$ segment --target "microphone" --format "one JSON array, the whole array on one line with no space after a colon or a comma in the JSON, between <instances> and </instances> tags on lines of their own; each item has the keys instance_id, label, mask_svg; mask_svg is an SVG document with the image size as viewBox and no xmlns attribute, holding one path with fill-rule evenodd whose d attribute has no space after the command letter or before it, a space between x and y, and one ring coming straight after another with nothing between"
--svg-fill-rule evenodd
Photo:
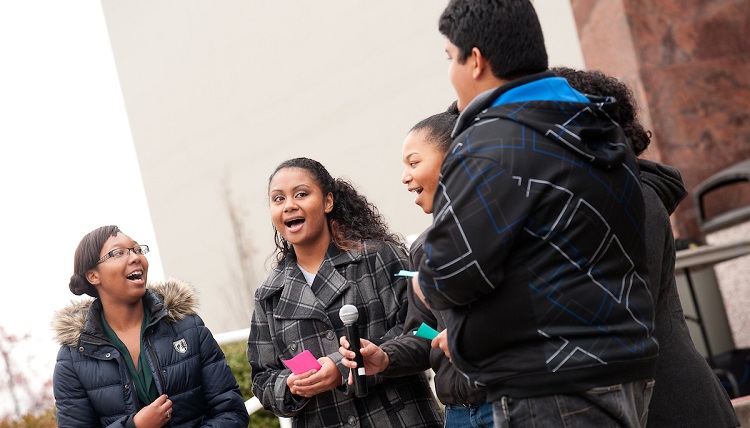
<instances>
[{"instance_id":1,"label":"microphone","mask_svg":"<svg viewBox=\"0 0 750 428\"><path fill-rule=\"evenodd\" d=\"M350 344L350 350L355 353L355 357L354 361L357 363L357 367L352 373L356 397L363 397L367 395L367 387L365 375L365 371L363 358L360 352L360 339L357 327L357 323L359 315L357 308L353 305L348 304L341 307L339 312L339 316L345 328L346 335Z\"/></svg>"}]
</instances>

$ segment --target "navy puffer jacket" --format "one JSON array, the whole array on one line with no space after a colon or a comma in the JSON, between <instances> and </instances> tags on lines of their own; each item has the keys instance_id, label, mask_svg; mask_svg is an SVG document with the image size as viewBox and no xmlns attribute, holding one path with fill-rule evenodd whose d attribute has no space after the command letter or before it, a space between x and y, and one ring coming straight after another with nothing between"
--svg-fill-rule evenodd
<instances>
[{"instance_id":1,"label":"navy puffer jacket","mask_svg":"<svg viewBox=\"0 0 750 428\"><path fill-rule=\"evenodd\" d=\"M195 311L196 297L193 288L181 281L169 280L163 283L149 285L143 302L150 308L151 318L143 337L148 361L160 394L167 394L173 403L170 427L248 427L249 418L238 385L218 344ZM133 417L139 410L138 399L124 358L108 339L101 320L102 306L98 298L73 303L55 314L52 325L61 346L54 371L53 386L59 427L133 427Z\"/></svg>"}]
</instances>

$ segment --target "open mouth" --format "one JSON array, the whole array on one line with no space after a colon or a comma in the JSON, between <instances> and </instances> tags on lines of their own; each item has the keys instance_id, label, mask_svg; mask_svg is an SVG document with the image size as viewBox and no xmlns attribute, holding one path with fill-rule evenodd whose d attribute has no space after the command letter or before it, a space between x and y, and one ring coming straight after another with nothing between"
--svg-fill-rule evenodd
<instances>
[{"instance_id":1,"label":"open mouth","mask_svg":"<svg viewBox=\"0 0 750 428\"><path fill-rule=\"evenodd\" d=\"M135 281L139 281L142 280L143 276L143 271L139 270L132 272L125 277L129 280Z\"/></svg>"},{"instance_id":2,"label":"open mouth","mask_svg":"<svg viewBox=\"0 0 750 428\"><path fill-rule=\"evenodd\" d=\"M409 191L418 195L422 193L423 189L424 188L419 187L418 188L410 189Z\"/></svg>"},{"instance_id":3,"label":"open mouth","mask_svg":"<svg viewBox=\"0 0 750 428\"><path fill-rule=\"evenodd\" d=\"M297 217L299 218L293 218L285 221L284 224L289 228L294 228L300 226L303 222L304 224L305 219L303 218Z\"/></svg>"}]
</instances>

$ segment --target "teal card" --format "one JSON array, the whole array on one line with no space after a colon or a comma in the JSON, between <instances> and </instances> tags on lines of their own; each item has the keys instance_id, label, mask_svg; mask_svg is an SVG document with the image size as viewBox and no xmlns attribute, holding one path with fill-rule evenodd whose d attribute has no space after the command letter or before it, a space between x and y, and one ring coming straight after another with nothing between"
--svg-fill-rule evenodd
<instances>
[{"instance_id":1,"label":"teal card","mask_svg":"<svg viewBox=\"0 0 750 428\"><path fill-rule=\"evenodd\" d=\"M423 322L418 329L413 332L414 335L430 340L432 340L440 333L428 325Z\"/></svg>"},{"instance_id":2,"label":"teal card","mask_svg":"<svg viewBox=\"0 0 750 428\"><path fill-rule=\"evenodd\" d=\"M400 270L399 272L394 275L395 276L400 276L413 277L417 275L417 272L413 271L404 270Z\"/></svg>"}]
</instances>

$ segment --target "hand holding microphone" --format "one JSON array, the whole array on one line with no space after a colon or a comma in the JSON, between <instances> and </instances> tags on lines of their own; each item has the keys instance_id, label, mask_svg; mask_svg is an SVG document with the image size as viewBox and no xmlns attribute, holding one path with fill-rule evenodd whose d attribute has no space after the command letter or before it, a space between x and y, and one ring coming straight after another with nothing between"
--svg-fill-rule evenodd
<instances>
[{"instance_id":1,"label":"hand holding microphone","mask_svg":"<svg viewBox=\"0 0 750 428\"><path fill-rule=\"evenodd\" d=\"M356 369L352 370L352 374L356 397L363 397L367 395L367 388L364 363L360 349L360 339L357 327L357 323L359 316L357 308L353 305L348 304L341 307L339 313L340 319L344 325L347 338L351 347L348 349L356 354L354 360L357 365Z\"/></svg>"}]
</instances>

